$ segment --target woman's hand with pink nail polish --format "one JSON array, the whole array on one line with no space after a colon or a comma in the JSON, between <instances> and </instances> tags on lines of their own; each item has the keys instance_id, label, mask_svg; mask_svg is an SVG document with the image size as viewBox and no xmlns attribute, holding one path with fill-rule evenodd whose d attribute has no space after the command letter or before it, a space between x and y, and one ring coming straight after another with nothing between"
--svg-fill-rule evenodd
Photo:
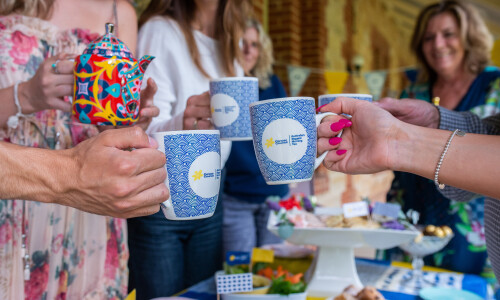
<instances>
[{"instance_id":1,"label":"woman's hand with pink nail polish","mask_svg":"<svg viewBox=\"0 0 500 300\"><path fill-rule=\"evenodd\" d=\"M317 154L318 156L327 151L337 149L342 139L336 137L341 129L344 128L344 123L339 123L346 119L341 116L330 116L326 117L322 120L322 123L318 126L317 131L318 138L323 136L323 138L318 140ZM341 128L336 131L332 131L333 124L341 124ZM337 143L332 144L331 140L332 141L337 141Z\"/></svg>"},{"instance_id":2,"label":"woman's hand with pink nail polish","mask_svg":"<svg viewBox=\"0 0 500 300\"><path fill-rule=\"evenodd\" d=\"M318 127L318 154L330 150L324 161L324 165L331 170L350 174L373 173L388 169L392 166L391 154L397 146L396 137L406 125L384 110L369 102L339 97L333 102L321 108L319 112L331 112L339 114L343 113L351 115L352 119L338 118L333 122L326 122ZM344 130L340 139L334 138L340 130Z\"/></svg>"}]
</instances>

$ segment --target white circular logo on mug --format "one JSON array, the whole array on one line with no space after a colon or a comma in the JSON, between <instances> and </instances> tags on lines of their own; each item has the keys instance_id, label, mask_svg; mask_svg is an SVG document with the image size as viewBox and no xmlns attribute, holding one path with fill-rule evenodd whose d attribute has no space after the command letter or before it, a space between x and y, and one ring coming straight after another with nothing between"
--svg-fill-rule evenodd
<instances>
[{"instance_id":1,"label":"white circular logo on mug","mask_svg":"<svg viewBox=\"0 0 500 300\"><path fill-rule=\"evenodd\" d=\"M216 196L219 191L219 186L221 174L221 159L219 154L215 152L208 152L197 157L190 167L189 172L189 184L193 191L199 196L205 198L210 198Z\"/></svg>"},{"instance_id":2,"label":"white circular logo on mug","mask_svg":"<svg viewBox=\"0 0 500 300\"><path fill-rule=\"evenodd\" d=\"M280 164L289 164L294 163L302 158L305 153L306 153L308 141L306 130L302 124L295 120L291 119L280 119L271 122L265 129L262 136L262 146L265 154L273 161Z\"/></svg>"},{"instance_id":3,"label":"white circular logo on mug","mask_svg":"<svg viewBox=\"0 0 500 300\"><path fill-rule=\"evenodd\" d=\"M227 95L219 93L212 96L211 99L211 108L213 121L215 126L220 127L228 126L234 122L238 118L240 109L238 103L234 99L234 98Z\"/></svg>"}]
</instances>

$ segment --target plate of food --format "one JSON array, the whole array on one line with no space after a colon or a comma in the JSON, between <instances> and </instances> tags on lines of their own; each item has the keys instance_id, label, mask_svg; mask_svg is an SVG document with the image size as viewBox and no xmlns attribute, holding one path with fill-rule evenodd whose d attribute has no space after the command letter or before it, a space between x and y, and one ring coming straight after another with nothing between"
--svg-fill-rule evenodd
<instances>
[{"instance_id":1,"label":"plate of food","mask_svg":"<svg viewBox=\"0 0 500 300\"><path fill-rule=\"evenodd\" d=\"M316 267L312 278L308 284L307 294L311 297L328 297L336 295L342 292L345 286L353 285L362 287L356 268L354 256L354 248L366 246L378 249L388 249L408 242L416 238L421 233L410 223L398 218L392 219L384 218L378 219L372 214L347 218L342 212L342 208L317 208L304 196L292 196L291 198L268 204L273 211L268 220L268 230L291 243L298 245L313 245L318 246Z\"/></svg>"},{"instance_id":2,"label":"plate of food","mask_svg":"<svg viewBox=\"0 0 500 300\"><path fill-rule=\"evenodd\" d=\"M269 300L306 300L306 285L302 277L302 273L296 274L292 274L280 266L275 270L268 266L262 265L262 267L255 271L258 273L252 275L253 283L253 291L222 294L221 297L224 300L258 300L262 299ZM218 271L215 276L228 274L224 271Z\"/></svg>"}]
</instances>

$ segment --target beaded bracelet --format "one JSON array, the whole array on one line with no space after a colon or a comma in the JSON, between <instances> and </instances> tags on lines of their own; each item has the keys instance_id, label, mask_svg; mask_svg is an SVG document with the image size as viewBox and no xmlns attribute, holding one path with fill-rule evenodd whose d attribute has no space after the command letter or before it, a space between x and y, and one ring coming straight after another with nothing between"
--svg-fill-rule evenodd
<instances>
[{"instance_id":1,"label":"beaded bracelet","mask_svg":"<svg viewBox=\"0 0 500 300\"><path fill-rule=\"evenodd\" d=\"M7 123L8 127L13 129L17 128L17 127L19 123L19 118L22 114L22 111L18 96L18 88L19 82L16 82L14 86L13 92L14 96L14 102L17 108L17 112L16 114L9 117Z\"/></svg>"},{"instance_id":2,"label":"beaded bracelet","mask_svg":"<svg viewBox=\"0 0 500 300\"><path fill-rule=\"evenodd\" d=\"M441 190L445 188L445 184L439 183L438 178L440 169L445 156L452 141L455 135L462 137L465 136L465 132L458 129L456 129L451 135L447 142L438 162L435 172L434 179L435 184L441 189Z\"/></svg>"}]
</instances>

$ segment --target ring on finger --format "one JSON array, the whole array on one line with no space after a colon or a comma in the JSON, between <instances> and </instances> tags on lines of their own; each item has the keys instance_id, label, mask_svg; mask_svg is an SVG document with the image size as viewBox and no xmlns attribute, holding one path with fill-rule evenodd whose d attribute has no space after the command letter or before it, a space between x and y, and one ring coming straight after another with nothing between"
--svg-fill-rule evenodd
<instances>
[{"instance_id":1,"label":"ring on finger","mask_svg":"<svg viewBox=\"0 0 500 300\"><path fill-rule=\"evenodd\" d=\"M57 64L58 64L60 60L56 60L52 65L52 67L51 65L53 71L55 74L59 74L58 67L57 69Z\"/></svg>"},{"instance_id":2,"label":"ring on finger","mask_svg":"<svg viewBox=\"0 0 500 300\"><path fill-rule=\"evenodd\" d=\"M196 117L193 124L193 127L195 130L198 129L198 120Z\"/></svg>"}]
</instances>

